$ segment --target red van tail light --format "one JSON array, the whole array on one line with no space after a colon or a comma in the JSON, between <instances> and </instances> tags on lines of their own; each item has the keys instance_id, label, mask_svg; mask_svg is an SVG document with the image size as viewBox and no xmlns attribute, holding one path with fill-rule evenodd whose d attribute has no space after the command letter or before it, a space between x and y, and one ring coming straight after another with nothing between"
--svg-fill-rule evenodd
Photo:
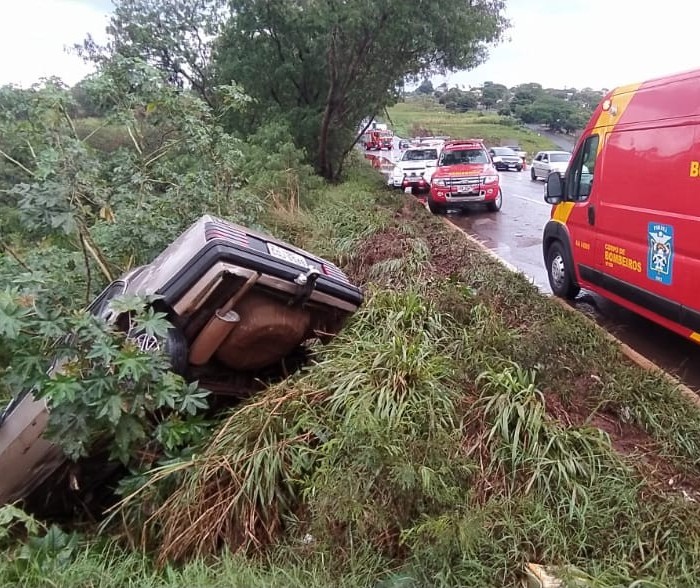
<instances>
[{"instance_id":1,"label":"red van tail light","mask_svg":"<svg viewBox=\"0 0 700 588\"><path fill-rule=\"evenodd\" d=\"M348 279L342 271L334 265L329 263L323 263L322 266L323 272L328 276L337 280L349 283Z\"/></svg>"}]
</instances>

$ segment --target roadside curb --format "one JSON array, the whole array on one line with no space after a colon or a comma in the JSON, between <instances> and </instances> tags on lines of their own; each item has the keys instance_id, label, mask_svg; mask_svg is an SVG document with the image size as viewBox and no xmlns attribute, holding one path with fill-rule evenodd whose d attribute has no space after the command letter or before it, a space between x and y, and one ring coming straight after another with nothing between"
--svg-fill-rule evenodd
<instances>
[{"instance_id":1,"label":"roadside curb","mask_svg":"<svg viewBox=\"0 0 700 588\"><path fill-rule=\"evenodd\" d=\"M661 374L685 397L694 405L700 408L700 396L670 373L664 370L652 361L638 352L606 330L593 320L569 305L563 300L555 296L550 296L561 306L583 318L598 329L602 330L607 339L618 344L623 354L629 359L647 371ZM459 233L465 238L508 269L513 272L522 275L526 275L471 235L442 216L441 221L452 230Z\"/></svg>"}]
</instances>

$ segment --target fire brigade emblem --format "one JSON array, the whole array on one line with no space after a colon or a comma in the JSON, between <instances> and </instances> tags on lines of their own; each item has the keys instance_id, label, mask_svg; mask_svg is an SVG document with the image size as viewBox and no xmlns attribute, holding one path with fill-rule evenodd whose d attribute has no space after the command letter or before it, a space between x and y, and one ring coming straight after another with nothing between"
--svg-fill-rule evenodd
<instances>
[{"instance_id":1,"label":"fire brigade emblem","mask_svg":"<svg viewBox=\"0 0 700 588\"><path fill-rule=\"evenodd\" d=\"M670 285L672 281L672 270L674 251L673 226L656 223L649 223L648 228L648 261L647 274L650 279L666 285Z\"/></svg>"}]
</instances>

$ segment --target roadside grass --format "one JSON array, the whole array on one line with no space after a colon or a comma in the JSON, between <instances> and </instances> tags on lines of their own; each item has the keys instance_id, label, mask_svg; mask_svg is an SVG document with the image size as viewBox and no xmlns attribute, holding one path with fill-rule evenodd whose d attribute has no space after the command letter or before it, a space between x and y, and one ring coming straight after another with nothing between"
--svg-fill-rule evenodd
<instances>
[{"instance_id":1,"label":"roadside grass","mask_svg":"<svg viewBox=\"0 0 700 588\"><path fill-rule=\"evenodd\" d=\"M416 100L398 103L388 109L390 123L398 135L405 137L438 135L448 135L453 138L476 138L484 140L488 147L516 143L531 156L539 150L555 148L554 144L548 139L522 126L514 119L493 113L476 112L456 113L449 112L442 106L433 101Z\"/></svg>"},{"instance_id":2,"label":"roadside grass","mask_svg":"<svg viewBox=\"0 0 700 588\"><path fill-rule=\"evenodd\" d=\"M589 586L690 586L700 584L700 514L697 509L699 482L700 412L659 375L643 372L595 327L540 294L523 276L515 275L425 211L412 197L387 191L378 176L356 160L345 183L322 190L304 207L290 209L287 203L272 203L263 222L277 234L336 261L366 287L366 303L329 345L313 347L313 361L303 371L231 410L212 439L193 458L162 466L127 498L105 529L120 540L80 548L63 558L30 558L31 572L17 575L17 547L0 564L0 585L147 586L209 585L214 586L518 586L526 561L555 566L559 575L585 576Z\"/></svg>"}]
</instances>

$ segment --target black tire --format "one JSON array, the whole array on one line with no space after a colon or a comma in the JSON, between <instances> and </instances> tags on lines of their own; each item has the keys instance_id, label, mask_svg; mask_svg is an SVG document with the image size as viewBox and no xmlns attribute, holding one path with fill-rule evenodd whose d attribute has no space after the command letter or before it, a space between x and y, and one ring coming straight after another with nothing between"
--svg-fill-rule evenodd
<instances>
[{"instance_id":1,"label":"black tire","mask_svg":"<svg viewBox=\"0 0 700 588\"><path fill-rule=\"evenodd\" d=\"M534 168L531 167L530 170L530 176L532 181L536 181L537 178L536 177L535 173Z\"/></svg>"},{"instance_id":2,"label":"black tire","mask_svg":"<svg viewBox=\"0 0 700 588\"><path fill-rule=\"evenodd\" d=\"M429 209L431 213L436 214L440 214L444 213L445 210L443 206L436 203L435 203L430 195L428 195L427 200L427 204Z\"/></svg>"},{"instance_id":3,"label":"black tire","mask_svg":"<svg viewBox=\"0 0 700 588\"><path fill-rule=\"evenodd\" d=\"M487 209L491 212L499 212L502 207L502 192L500 188L496 199L493 201L487 203Z\"/></svg>"},{"instance_id":4,"label":"black tire","mask_svg":"<svg viewBox=\"0 0 700 588\"><path fill-rule=\"evenodd\" d=\"M158 348L162 348L165 354L169 359L171 370L180 375L184 375L188 367L188 356L189 352L186 338L182 330L174 326L169 329L165 338L155 337L149 337L146 333L137 331L130 334L128 338L134 340L138 346L143 351L147 351Z\"/></svg>"},{"instance_id":5,"label":"black tire","mask_svg":"<svg viewBox=\"0 0 700 588\"><path fill-rule=\"evenodd\" d=\"M546 259L548 280L553 293L559 297L571 300L575 299L580 291L580 287L575 283L572 270L568 265L568 257L563 246L560 241L553 241L548 249Z\"/></svg>"},{"instance_id":6,"label":"black tire","mask_svg":"<svg viewBox=\"0 0 700 588\"><path fill-rule=\"evenodd\" d=\"M516 170L517 172L521 172L523 168L521 167L523 166L516 166Z\"/></svg>"}]
</instances>

